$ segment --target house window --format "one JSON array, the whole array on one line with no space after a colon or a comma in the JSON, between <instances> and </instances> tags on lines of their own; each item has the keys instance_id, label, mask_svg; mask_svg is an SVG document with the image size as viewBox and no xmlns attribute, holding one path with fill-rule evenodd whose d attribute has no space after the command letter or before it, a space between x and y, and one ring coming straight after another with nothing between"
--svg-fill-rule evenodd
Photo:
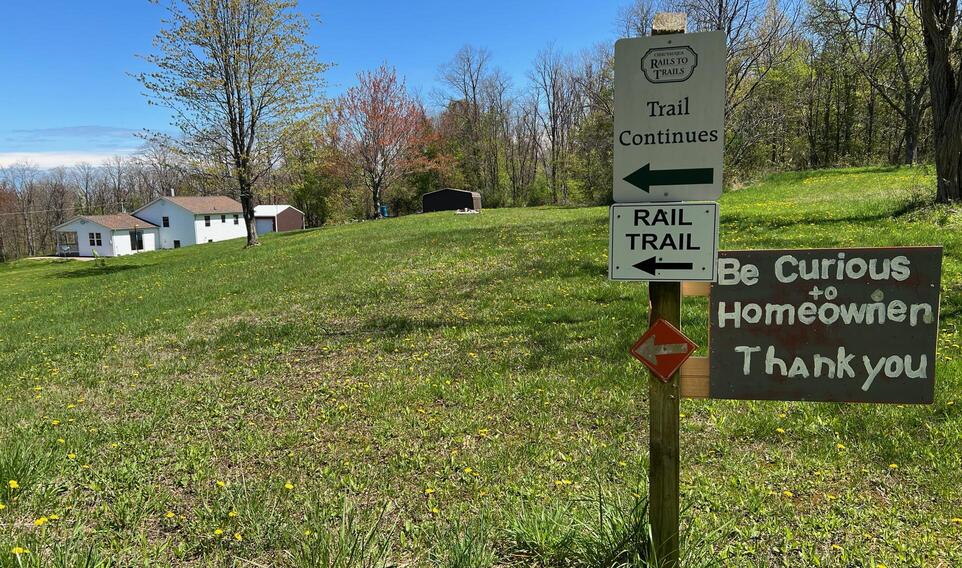
<instances>
[{"instance_id":1,"label":"house window","mask_svg":"<svg viewBox=\"0 0 962 568\"><path fill-rule=\"evenodd\" d=\"M211 220L210 216L205 216L204 219L205 223L205 227L210 227L211 225Z\"/></svg>"},{"instance_id":2,"label":"house window","mask_svg":"<svg viewBox=\"0 0 962 568\"><path fill-rule=\"evenodd\" d=\"M222 223L226 223L226 215L221 215L221 221Z\"/></svg>"},{"instance_id":3,"label":"house window","mask_svg":"<svg viewBox=\"0 0 962 568\"><path fill-rule=\"evenodd\" d=\"M143 231L133 230L129 232L132 251L139 251L143 250Z\"/></svg>"},{"instance_id":4,"label":"house window","mask_svg":"<svg viewBox=\"0 0 962 568\"><path fill-rule=\"evenodd\" d=\"M162 219L162 226L165 228L169 228L170 226L169 217L165 216Z\"/></svg>"},{"instance_id":5,"label":"house window","mask_svg":"<svg viewBox=\"0 0 962 568\"><path fill-rule=\"evenodd\" d=\"M233 218L234 225L238 225L239 223L239 215L235 214L234 213Z\"/></svg>"},{"instance_id":6,"label":"house window","mask_svg":"<svg viewBox=\"0 0 962 568\"><path fill-rule=\"evenodd\" d=\"M89 235L89 242L90 246L102 246L102 233L95 233L91 232Z\"/></svg>"},{"instance_id":7,"label":"house window","mask_svg":"<svg viewBox=\"0 0 962 568\"><path fill-rule=\"evenodd\" d=\"M210 239L206 242L211 243L215 242L212 240L214 239Z\"/></svg>"},{"instance_id":8,"label":"house window","mask_svg":"<svg viewBox=\"0 0 962 568\"><path fill-rule=\"evenodd\" d=\"M174 240L173 243L173 247L176 249L181 247L181 241L179 240Z\"/></svg>"}]
</instances>

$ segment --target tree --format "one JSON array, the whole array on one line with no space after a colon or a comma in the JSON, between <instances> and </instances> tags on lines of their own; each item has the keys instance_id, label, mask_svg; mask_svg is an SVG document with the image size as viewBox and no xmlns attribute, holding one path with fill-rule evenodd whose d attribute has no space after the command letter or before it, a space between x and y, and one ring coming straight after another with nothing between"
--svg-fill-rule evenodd
<instances>
[{"instance_id":1,"label":"tree","mask_svg":"<svg viewBox=\"0 0 962 568\"><path fill-rule=\"evenodd\" d=\"M852 58L860 71L883 101L901 117L904 127L903 164L911 165L916 159L923 114L928 105L928 86L924 72L923 42L917 19L911 11L907 0L832 0L828 11L819 15L838 30L839 36L845 40Z\"/></svg>"},{"instance_id":2,"label":"tree","mask_svg":"<svg viewBox=\"0 0 962 568\"><path fill-rule=\"evenodd\" d=\"M568 168L567 159L569 147L569 136L574 123L577 108L576 91L570 59L556 50L552 45L538 53L529 76L540 102L538 115L548 148L543 154L545 169L549 178L553 202L559 203L559 188L562 202L568 202Z\"/></svg>"},{"instance_id":3,"label":"tree","mask_svg":"<svg viewBox=\"0 0 962 568\"><path fill-rule=\"evenodd\" d=\"M959 24L962 19L957 0L919 0L916 5L922 24L932 104L935 140L935 159L938 181L937 200L942 203L962 200L962 68L962 31Z\"/></svg>"},{"instance_id":4,"label":"tree","mask_svg":"<svg viewBox=\"0 0 962 568\"><path fill-rule=\"evenodd\" d=\"M297 0L170 0L166 25L153 42L159 52L145 57L157 70L138 75L152 102L173 109L175 123L185 137L176 141L160 135L164 142L178 146L189 156L226 156L227 173L234 181L244 211L248 247L258 243L254 218L254 190L256 182L271 169L277 159L282 127L297 119L320 111L319 92L322 85L321 75L330 65L318 61L315 47L304 39L310 23L296 11Z\"/></svg>"},{"instance_id":5,"label":"tree","mask_svg":"<svg viewBox=\"0 0 962 568\"><path fill-rule=\"evenodd\" d=\"M408 94L404 81L398 79L395 68L383 65L372 72L358 73L358 85L353 86L339 99L336 112L338 129L337 134L348 169L358 173L369 193L373 207L373 217L378 217L387 192L405 176L430 165L423 152L427 144L428 120L420 103Z\"/></svg>"}]
</instances>

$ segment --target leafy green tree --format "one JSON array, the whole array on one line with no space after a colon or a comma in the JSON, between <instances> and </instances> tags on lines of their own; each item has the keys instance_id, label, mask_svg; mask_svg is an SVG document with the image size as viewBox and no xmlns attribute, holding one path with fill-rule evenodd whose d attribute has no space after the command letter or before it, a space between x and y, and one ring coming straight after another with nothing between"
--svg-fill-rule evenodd
<instances>
[{"instance_id":1,"label":"leafy green tree","mask_svg":"<svg viewBox=\"0 0 962 568\"><path fill-rule=\"evenodd\" d=\"M156 52L144 57L156 69L138 75L152 103L170 108L183 137L177 140L158 135L166 143L177 147L185 154L203 161L223 163L225 174L233 180L244 210L248 247L258 243L254 218L255 186L259 179L271 171L276 162L284 128L295 120L320 112L321 75L330 65L318 61L316 48L305 40L310 22L297 11L297 0L169 0L164 27L154 41Z\"/></svg>"}]
</instances>

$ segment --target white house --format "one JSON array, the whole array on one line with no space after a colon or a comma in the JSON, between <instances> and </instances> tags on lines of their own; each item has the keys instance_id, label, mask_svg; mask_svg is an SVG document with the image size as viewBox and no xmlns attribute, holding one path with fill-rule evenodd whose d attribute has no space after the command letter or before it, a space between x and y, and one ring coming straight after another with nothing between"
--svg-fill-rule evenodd
<instances>
[{"instance_id":1,"label":"white house","mask_svg":"<svg viewBox=\"0 0 962 568\"><path fill-rule=\"evenodd\" d=\"M54 228L57 242L57 254L63 256L94 256L94 250L97 255L107 257L127 255L142 251L148 251L157 249L159 228L152 223L128 214L117 214L113 215L89 215L76 217Z\"/></svg>"},{"instance_id":2,"label":"white house","mask_svg":"<svg viewBox=\"0 0 962 568\"><path fill-rule=\"evenodd\" d=\"M159 243L157 248L166 249L246 237L246 228L244 222L242 205L235 200L225 196L212 196L208 197L192 196L190 197L159 197L134 212L133 215L152 223L159 228Z\"/></svg>"},{"instance_id":3,"label":"white house","mask_svg":"<svg viewBox=\"0 0 962 568\"><path fill-rule=\"evenodd\" d=\"M298 209L286 204L280 205L259 205L255 207L254 214L257 233L260 235L272 232L281 232L304 229L305 227L305 216L303 212Z\"/></svg>"}]
</instances>

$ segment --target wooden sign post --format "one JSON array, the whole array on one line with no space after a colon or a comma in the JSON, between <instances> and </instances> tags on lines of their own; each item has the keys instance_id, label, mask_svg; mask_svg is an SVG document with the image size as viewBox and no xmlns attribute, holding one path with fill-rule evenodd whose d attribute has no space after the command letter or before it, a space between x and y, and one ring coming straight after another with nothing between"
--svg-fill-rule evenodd
<instances>
[{"instance_id":1,"label":"wooden sign post","mask_svg":"<svg viewBox=\"0 0 962 568\"><path fill-rule=\"evenodd\" d=\"M683 364L695 346L677 329L680 323L681 281L715 281L718 249L718 208L714 200L721 196L724 145L725 33L720 31L686 34L687 15L683 13L658 13L653 20L651 37L624 38L615 42L614 75L613 205L610 211L609 280L649 282L650 329L631 350L632 355L654 370L649 381L650 464L649 469L649 513L654 551L659 565L676 568L679 561L679 399L685 392L679 380L686 375Z\"/></svg>"},{"instance_id":2,"label":"wooden sign post","mask_svg":"<svg viewBox=\"0 0 962 568\"><path fill-rule=\"evenodd\" d=\"M650 371L649 384L649 500L651 530L656 553L663 560L666 567L677 567L679 547L679 372L672 374L669 381L663 381ZM681 284L676 282L649 282L649 319L651 326L659 319L664 319L676 327L680 326Z\"/></svg>"},{"instance_id":3,"label":"wooden sign post","mask_svg":"<svg viewBox=\"0 0 962 568\"><path fill-rule=\"evenodd\" d=\"M649 382L649 498L651 532L656 553L666 568L677 568L679 559L679 431L680 413L679 372L673 373L669 381L663 381L650 371ZM653 325L658 319L663 319L680 329L681 303L681 284L677 282L654 282L649 282L649 324ZM686 31L687 15L682 13L658 13L653 22L652 35L683 33Z\"/></svg>"}]
</instances>

